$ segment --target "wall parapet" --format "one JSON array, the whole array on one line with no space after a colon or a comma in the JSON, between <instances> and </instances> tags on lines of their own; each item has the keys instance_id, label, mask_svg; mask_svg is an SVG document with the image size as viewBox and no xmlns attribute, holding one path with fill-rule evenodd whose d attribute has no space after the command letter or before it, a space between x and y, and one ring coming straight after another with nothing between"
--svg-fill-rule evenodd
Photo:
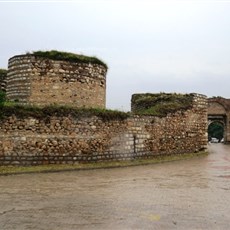
<instances>
[{"instance_id":1,"label":"wall parapet","mask_svg":"<svg viewBox=\"0 0 230 230\"><path fill-rule=\"evenodd\" d=\"M192 93L190 94L165 93L154 93L156 94L148 93L142 93L140 94L134 94L132 95L131 104L131 111L136 114L147 115L153 115L163 117L165 116L169 113L174 113L178 111L185 111L191 108L196 105L197 105L196 101L199 101L199 106L203 107L202 101L205 101L205 106L207 106L207 101L206 103L207 97L204 95Z\"/></svg>"}]
</instances>

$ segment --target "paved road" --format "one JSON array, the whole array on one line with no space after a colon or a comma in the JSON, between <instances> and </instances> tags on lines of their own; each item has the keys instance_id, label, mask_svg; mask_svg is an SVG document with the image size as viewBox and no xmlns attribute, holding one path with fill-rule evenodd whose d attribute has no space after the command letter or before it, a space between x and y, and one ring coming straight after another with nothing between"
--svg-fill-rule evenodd
<instances>
[{"instance_id":1,"label":"paved road","mask_svg":"<svg viewBox=\"0 0 230 230\"><path fill-rule=\"evenodd\" d=\"M154 165L131 167L130 168L82 171L41 174L34 174L7 176L0 177L0 229L6 230L46 229L128 229L230 229L230 147L222 144L209 144L210 155L202 158Z\"/></svg>"}]
</instances>

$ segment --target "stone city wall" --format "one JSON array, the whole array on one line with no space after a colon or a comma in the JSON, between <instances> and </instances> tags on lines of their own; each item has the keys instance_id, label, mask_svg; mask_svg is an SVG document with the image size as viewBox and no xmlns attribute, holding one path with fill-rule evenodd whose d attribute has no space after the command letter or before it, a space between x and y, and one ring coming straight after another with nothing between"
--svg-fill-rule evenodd
<instances>
[{"instance_id":1,"label":"stone city wall","mask_svg":"<svg viewBox=\"0 0 230 230\"><path fill-rule=\"evenodd\" d=\"M157 155L164 155L190 153L202 151L206 149L207 137L207 103L205 97L198 95L194 97L192 108L185 111L178 111L161 118L152 116L145 116L131 115L126 118L122 118L105 119L95 115L87 116L74 117L73 113L58 116L58 114L40 118L30 115L19 118L13 114L0 119L0 165L30 165L53 164L72 164L82 162L117 161L134 159L151 158Z\"/></svg>"},{"instance_id":2,"label":"stone city wall","mask_svg":"<svg viewBox=\"0 0 230 230\"><path fill-rule=\"evenodd\" d=\"M96 107L105 108L106 75L107 69L102 65L98 64L82 63L55 60L39 57L29 54L25 55L13 56L9 61L8 69L6 93L9 100L16 101L27 104L32 104L42 106L50 104L69 105L76 107Z\"/></svg>"}]
</instances>

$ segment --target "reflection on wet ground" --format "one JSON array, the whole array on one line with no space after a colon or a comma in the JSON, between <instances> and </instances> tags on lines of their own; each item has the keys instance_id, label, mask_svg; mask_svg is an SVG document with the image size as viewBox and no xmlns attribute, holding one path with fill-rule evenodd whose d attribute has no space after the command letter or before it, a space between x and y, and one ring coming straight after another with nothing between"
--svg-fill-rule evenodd
<instances>
[{"instance_id":1,"label":"reflection on wet ground","mask_svg":"<svg viewBox=\"0 0 230 230\"><path fill-rule=\"evenodd\" d=\"M230 146L219 144L209 144L209 156L189 160L153 165L124 168L55 173L6 176L0 177L0 229L73 229L229 229L230 217Z\"/></svg>"}]
</instances>

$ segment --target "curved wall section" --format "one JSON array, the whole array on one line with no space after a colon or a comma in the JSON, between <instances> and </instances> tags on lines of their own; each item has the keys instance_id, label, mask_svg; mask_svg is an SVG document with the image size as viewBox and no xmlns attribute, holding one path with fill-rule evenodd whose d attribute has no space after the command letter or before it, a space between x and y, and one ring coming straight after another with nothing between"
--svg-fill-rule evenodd
<instances>
[{"instance_id":1,"label":"curved wall section","mask_svg":"<svg viewBox=\"0 0 230 230\"><path fill-rule=\"evenodd\" d=\"M29 56L25 56L19 57L21 56L16 56L12 58L11 58L8 63L8 71L6 81L6 94L8 99L12 101L18 101L22 103L25 103L29 101L29 98L31 94L31 74L30 76L31 68L31 61L30 63L31 58Z\"/></svg>"},{"instance_id":2,"label":"curved wall section","mask_svg":"<svg viewBox=\"0 0 230 230\"><path fill-rule=\"evenodd\" d=\"M28 104L34 104L39 106L43 106L51 104L66 105L70 105L76 107L96 107L105 108L106 78L106 73L107 71L105 67L99 64L83 63L78 63L65 61L53 60L45 58L37 57L33 55L21 55L12 57L9 61L9 64L7 80L7 87L6 91L8 99Z\"/></svg>"}]
</instances>

